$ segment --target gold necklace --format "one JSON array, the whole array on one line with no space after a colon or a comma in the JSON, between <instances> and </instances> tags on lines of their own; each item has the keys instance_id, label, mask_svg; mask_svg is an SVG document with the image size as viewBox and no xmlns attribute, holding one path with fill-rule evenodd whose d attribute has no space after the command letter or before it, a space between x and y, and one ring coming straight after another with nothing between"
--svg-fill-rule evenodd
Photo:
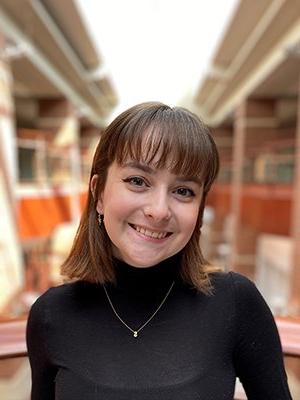
<instances>
[{"instance_id":1,"label":"gold necklace","mask_svg":"<svg viewBox=\"0 0 300 400\"><path fill-rule=\"evenodd\" d=\"M132 329L119 315L115 309L109 296L106 287L103 285L104 290L109 303L115 315L124 326L134 334L132 335L136 338L141 330L151 321L160 309L165 302L171 291L175 283L174 281L173 281L168 291L159 306L146 322L136 330Z\"/></svg>"}]
</instances>

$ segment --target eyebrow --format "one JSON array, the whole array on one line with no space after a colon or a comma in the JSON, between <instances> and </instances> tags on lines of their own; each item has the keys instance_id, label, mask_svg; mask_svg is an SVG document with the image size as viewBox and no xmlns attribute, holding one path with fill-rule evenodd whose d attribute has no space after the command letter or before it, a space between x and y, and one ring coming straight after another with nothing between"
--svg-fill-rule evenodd
<instances>
[{"instance_id":1,"label":"eyebrow","mask_svg":"<svg viewBox=\"0 0 300 400\"><path fill-rule=\"evenodd\" d=\"M147 164L143 164L139 162L135 161L130 161L132 162L128 162L124 164L123 163L123 167L128 167L136 169L139 169L145 172L150 174L154 174L155 172L155 170L148 165Z\"/></svg>"},{"instance_id":2,"label":"eyebrow","mask_svg":"<svg viewBox=\"0 0 300 400\"><path fill-rule=\"evenodd\" d=\"M141 163L137 161L131 161L124 164L123 163L123 167L127 167L141 170L146 173L153 175L156 173L156 170L150 167L149 165ZM177 175L176 180L180 182L193 182L199 184L201 187L203 183L201 179L195 176L178 176Z\"/></svg>"}]
</instances>

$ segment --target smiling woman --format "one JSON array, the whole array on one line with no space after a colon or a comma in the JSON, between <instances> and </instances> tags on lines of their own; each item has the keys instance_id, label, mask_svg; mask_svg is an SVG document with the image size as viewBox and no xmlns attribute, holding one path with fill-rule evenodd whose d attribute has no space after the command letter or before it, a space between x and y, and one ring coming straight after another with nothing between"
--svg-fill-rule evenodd
<instances>
[{"instance_id":1,"label":"smiling woman","mask_svg":"<svg viewBox=\"0 0 300 400\"><path fill-rule=\"evenodd\" d=\"M282 359L279 337L271 312L253 283L238 273L221 273L204 259L199 245L199 241L206 196L217 174L219 166L218 152L209 131L196 115L183 108L172 108L160 103L143 103L124 112L111 123L104 132L97 147L91 171L89 196L71 252L62 267L62 273L73 281L49 290L37 300L30 312L27 331L28 352L32 370L32 400L116 400L182 400L211 399L233 400L236 376L241 379L249 400L291 400Z\"/></svg>"},{"instance_id":2,"label":"smiling woman","mask_svg":"<svg viewBox=\"0 0 300 400\"><path fill-rule=\"evenodd\" d=\"M72 278L83 278L88 281L103 283L116 281L113 257L118 252L123 251L124 260L135 266L152 266L183 249L180 273L184 281L204 292L208 292L210 287L209 272L215 271L203 257L199 244L201 226L206 196L218 172L219 160L217 149L208 129L196 115L182 108L171 108L163 104L150 102L137 105L124 112L109 125L103 134L96 150L91 171L91 189L75 242L69 257L62 267L62 273ZM144 246L136 233L129 224L136 225L153 232L169 229L172 234L154 246L149 240ZM100 230L97 223L97 213L104 216L104 229ZM178 194L188 188L195 196ZM153 255L151 260L145 257L150 254L150 249ZM135 184L127 182L129 178L134 179Z\"/></svg>"},{"instance_id":3,"label":"smiling woman","mask_svg":"<svg viewBox=\"0 0 300 400\"><path fill-rule=\"evenodd\" d=\"M178 179L177 175L173 174L167 169L155 169L142 164L132 163L118 164L115 160L108 170L105 188L98 201L96 208L99 214L104 216L105 229L111 241L113 255L136 267L151 267L181 251L189 241L194 231L196 224L202 197L202 185L187 180ZM98 175L94 175L92 179L92 187L96 187ZM120 207L120 197L122 201L122 207Z\"/></svg>"}]
</instances>

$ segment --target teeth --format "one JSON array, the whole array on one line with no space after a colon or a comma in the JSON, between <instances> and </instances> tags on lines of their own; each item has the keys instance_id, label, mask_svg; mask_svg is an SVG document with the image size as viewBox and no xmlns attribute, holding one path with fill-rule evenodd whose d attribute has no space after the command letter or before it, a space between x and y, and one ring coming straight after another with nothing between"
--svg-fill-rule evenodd
<instances>
[{"instance_id":1,"label":"teeth","mask_svg":"<svg viewBox=\"0 0 300 400\"><path fill-rule=\"evenodd\" d=\"M146 229L142 227L137 226L133 225L134 229L139 232L146 236L153 238L161 239L166 237L167 233L168 232L153 232Z\"/></svg>"}]
</instances>

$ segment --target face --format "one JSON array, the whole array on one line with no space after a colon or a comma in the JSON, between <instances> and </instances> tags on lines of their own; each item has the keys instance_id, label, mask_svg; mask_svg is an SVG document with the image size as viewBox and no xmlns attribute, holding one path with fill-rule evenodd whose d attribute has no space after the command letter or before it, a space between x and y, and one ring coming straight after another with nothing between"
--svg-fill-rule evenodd
<instances>
[{"instance_id":1,"label":"face","mask_svg":"<svg viewBox=\"0 0 300 400\"><path fill-rule=\"evenodd\" d=\"M112 243L114 256L135 267L150 267L177 253L185 247L191 237L195 227L197 219L202 196L202 185L193 177L186 177L178 176L165 169L157 170L152 166L129 160L123 166L114 161L109 168L104 190L97 204L97 211L104 216L104 225ZM92 180L92 186L96 184L97 176L95 175Z\"/></svg>"}]
</instances>

